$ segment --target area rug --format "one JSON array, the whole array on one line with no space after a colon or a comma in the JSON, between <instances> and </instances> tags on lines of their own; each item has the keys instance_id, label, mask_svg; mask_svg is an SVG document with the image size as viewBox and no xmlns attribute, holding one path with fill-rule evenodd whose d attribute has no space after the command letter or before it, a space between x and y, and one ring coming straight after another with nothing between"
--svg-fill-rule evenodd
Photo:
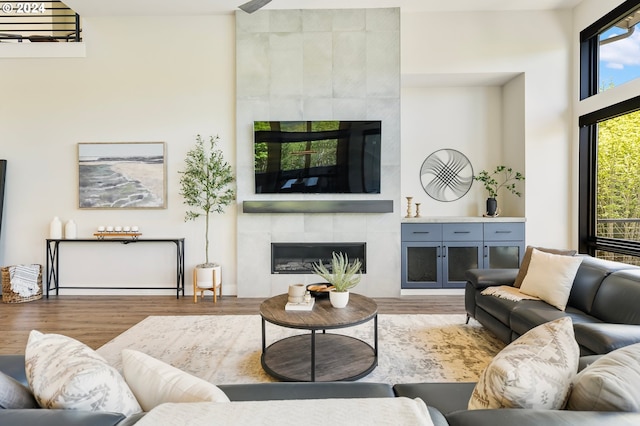
<instances>
[{"instance_id":1,"label":"area rug","mask_svg":"<svg viewBox=\"0 0 640 426\"><path fill-rule=\"evenodd\" d=\"M261 349L261 318L257 315L213 315L209 316L150 316L97 350L112 365L121 370L121 350L127 348L138 350L210 382L218 384L251 383L277 381L262 370L260 361ZM377 368L359 381L391 383L475 381L490 361L505 345L473 320L466 326L464 315L378 315L379 355ZM363 339L373 346L373 321L353 327L331 331ZM266 323L266 341L268 345L280 339L305 332L283 328Z\"/></svg>"}]
</instances>

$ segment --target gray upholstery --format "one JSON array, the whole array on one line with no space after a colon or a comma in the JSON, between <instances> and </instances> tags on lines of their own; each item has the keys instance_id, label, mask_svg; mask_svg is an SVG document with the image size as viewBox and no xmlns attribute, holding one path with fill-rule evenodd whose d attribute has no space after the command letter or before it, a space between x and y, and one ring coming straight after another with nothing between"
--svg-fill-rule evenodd
<instances>
[{"instance_id":1,"label":"gray upholstery","mask_svg":"<svg viewBox=\"0 0 640 426\"><path fill-rule=\"evenodd\" d=\"M339 398L371 398L394 397L393 389L390 384L359 382L331 382L315 383L281 382L276 383L243 384L225 385L217 385L232 401L278 400L291 399L316 399Z\"/></svg>"},{"instance_id":2,"label":"gray upholstery","mask_svg":"<svg viewBox=\"0 0 640 426\"><path fill-rule=\"evenodd\" d=\"M640 268L632 265L583 256L583 260L576 274L565 311L560 310L540 300L524 300L516 302L489 295L482 295L481 290L492 285L513 285L507 280L518 270L474 269L467 271L467 283L465 289L465 307L468 316L473 317L505 343L509 343L533 328L543 323L567 316L572 318L576 336L582 355L601 354L640 341L640 311L637 307L637 302L640 298Z\"/></svg>"}]
</instances>

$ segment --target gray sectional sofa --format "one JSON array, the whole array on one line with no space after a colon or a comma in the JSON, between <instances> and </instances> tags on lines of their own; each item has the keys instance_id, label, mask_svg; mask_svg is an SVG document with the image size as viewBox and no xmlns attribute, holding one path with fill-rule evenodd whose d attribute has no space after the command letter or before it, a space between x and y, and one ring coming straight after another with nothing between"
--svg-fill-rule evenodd
<instances>
[{"instance_id":1,"label":"gray sectional sofa","mask_svg":"<svg viewBox=\"0 0 640 426\"><path fill-rule=\"evenodd\" d=\"M513 301L481 293L484 289L491 286L505 285L512 286L518 273L518 269L474 269L467 271L467 282L465 290L465 306L468 318L474 318L504 342L509 343L538 325L565 316L570 316L574 324L575 337L580 347L581 355L604 354L621 347L640 342L640 268L622 263L603 260L584 255L574 280L566 309L562 311L540 300L529 300Z\"/></svg>"},{"instance_id":2,"label":"gray sectional sofa","mask_svg":"<svg viewBox=\"0 0 640 426\"><path fill-rule=\"evenodd\" d=\"M218 385L232 401L253 401L307 399L353 398L390 398L397 397L420 398L427 404L434 426L464 426L468 425L481 426L493 426L518 424L519 426L560 425L600 426L605 425L640 425L640 413L515 409L467 410L467 404L475 383L433 383L391 384L356 382L309 383L276 383ZM0 424L4 426L81 426L132 426L143 417L144 413L127 417L118 413L41 409L0 409ZM0 355L0 370L25 385L24 357L20 355ZM343 424L347 425L352 424L353 419L347 419Z\"/></svg>"}]
</instances>

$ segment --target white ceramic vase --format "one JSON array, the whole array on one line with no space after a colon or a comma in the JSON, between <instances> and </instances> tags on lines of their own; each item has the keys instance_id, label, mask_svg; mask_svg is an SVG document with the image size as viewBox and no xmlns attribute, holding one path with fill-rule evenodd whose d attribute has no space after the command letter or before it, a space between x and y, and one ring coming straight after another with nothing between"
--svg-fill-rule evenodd
<instances>
[{"instance_id":1,"label":"white ceramic vase","mask_svg":"<svg viewBox=\"0 0 640 426\"><path fill-rule=\"evenodd\" d=\"M64 232L65 239L76 239L77 237L77 227L74 221L73 220L69 220L65 225Z\"/></svg>"},{"instance_id":2,"label":"white ceramic vase","mask_svg":"<svg viewBox=\"0 0 640 426\"><path fill-rule=\"evenodd\" d=\"M62 223L58 217L56 215L56 218L55 216L50 224L50 239L61 239L62 237Z\"/></svg>"},{"instance_id":3,"label":"white ceramic vase","mask_svg":"<svg viewBox=\"0 0 640 426\"><path fill-rule=\"evenodd\" d=\"M330 291L329 293L330 301L331 305L335 308L343 308L347 306L349 299L349 291L342 292Z\"/></svg>"}]
</instances>

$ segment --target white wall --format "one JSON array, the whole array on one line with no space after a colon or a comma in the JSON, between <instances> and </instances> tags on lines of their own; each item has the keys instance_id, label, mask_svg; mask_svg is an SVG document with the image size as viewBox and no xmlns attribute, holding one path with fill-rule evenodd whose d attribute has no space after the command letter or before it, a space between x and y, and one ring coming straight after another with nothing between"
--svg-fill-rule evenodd
<instances>
[{"instance_id":1,"label":"white wall","mask_svg":"<svg viewBox=\"0 0 640 426\"><path fill-rule=\"evenodd\" d=\"M481 185L475 183L466 195L455 201L443 202L431 198L424 190L421 184L420 175L421 166L426 158L435 151L446 148L458 150L468 158L477 173L484 168L492 168L501 163L502 129L502 88L497 86L479 87L406 87L402 88L402 197L413 196L413 203L420 203L421 216L481 216L486 210L484 204L486 193ZM402 213L406 213L406 204L399 209ZM498 153L497 158L488 153Z\"/></svg>"},{"instance_id":2,"label":"white wall","mask_svg":"<svg viewBox=\"0 0 640 426\"><path fill-rule=\"evenodd\" d=\"M193 145L196 134L220 134L226 158L235 164L234 62L234 19L231 15L202 17L96 18L83 20L83 35L86 45L87 58L56 59L0 59L0 81L6 82L2 87L0 107L0 157L8 159L5 214L0 243L0 264L44 263L48 224L54 216L77 221L79 237L90 237L99 224L139 224L144 237L186 237L187 288L190 283L191 268L204 260L203 221L183 223L185 209L179 195L178 180L185 153ZM163 210L79 210L77 195L77 142L130 142L134 141L165 141L167 147L168 208ZM61 273L66 285L121 284L149 286L172 282L174 275L174 249L168 245L145 244L143 251L133 247L87 245L77 246L69 244L61 247ZM222 264L224 282L235 283L235 205L223 215L213 217L214 241L210 258ZM152 274L146 278L137 271Z\"/></svg>"},{"instance_id":3,"label":"white wall","mask_svg":"<svg viewBox=\"0 0 640 426\"><path fill-rule=\"evenodd\" d=\"M513 73L521 76L520 84L524 83L524 105L519 106L524 113L523 167L516 165L526 176L525 187L526 200L524 215L527 219L527 244L575 247L577 242L572 239L573 218L570 203L574 190L571 184L573 172L571 110L572 76L572 15L570 11L528 11L523 12L421 13L403 14L402 19L402 73L409 76L439 74ZM415 187L405 189L405 185L414 180L417 173L415 168L405 166L405 135L418 133L416 129L422 123L406 121L406 110L403 103L403 146L402 193L416 192ZM512 150L489 144L484 155L509 160L517 157ZM475 191L468 195L470 205L480 205L487 194ZM441 146L439 142L429 141L423 152L430 152ZM404 100L413 91L413 96L419 96L413 89L403 88ZM502 129L510 138L519 131ZM479 170L490 166L483 164L473 166ZM469 103L472 98L471 92L466 88ZM502 143L507 144L512 142L503 138ZM514 98L509 94L503 101ZM461 121L461 126L468 126L467 122Z\"/></svg>"}]
</instances>

